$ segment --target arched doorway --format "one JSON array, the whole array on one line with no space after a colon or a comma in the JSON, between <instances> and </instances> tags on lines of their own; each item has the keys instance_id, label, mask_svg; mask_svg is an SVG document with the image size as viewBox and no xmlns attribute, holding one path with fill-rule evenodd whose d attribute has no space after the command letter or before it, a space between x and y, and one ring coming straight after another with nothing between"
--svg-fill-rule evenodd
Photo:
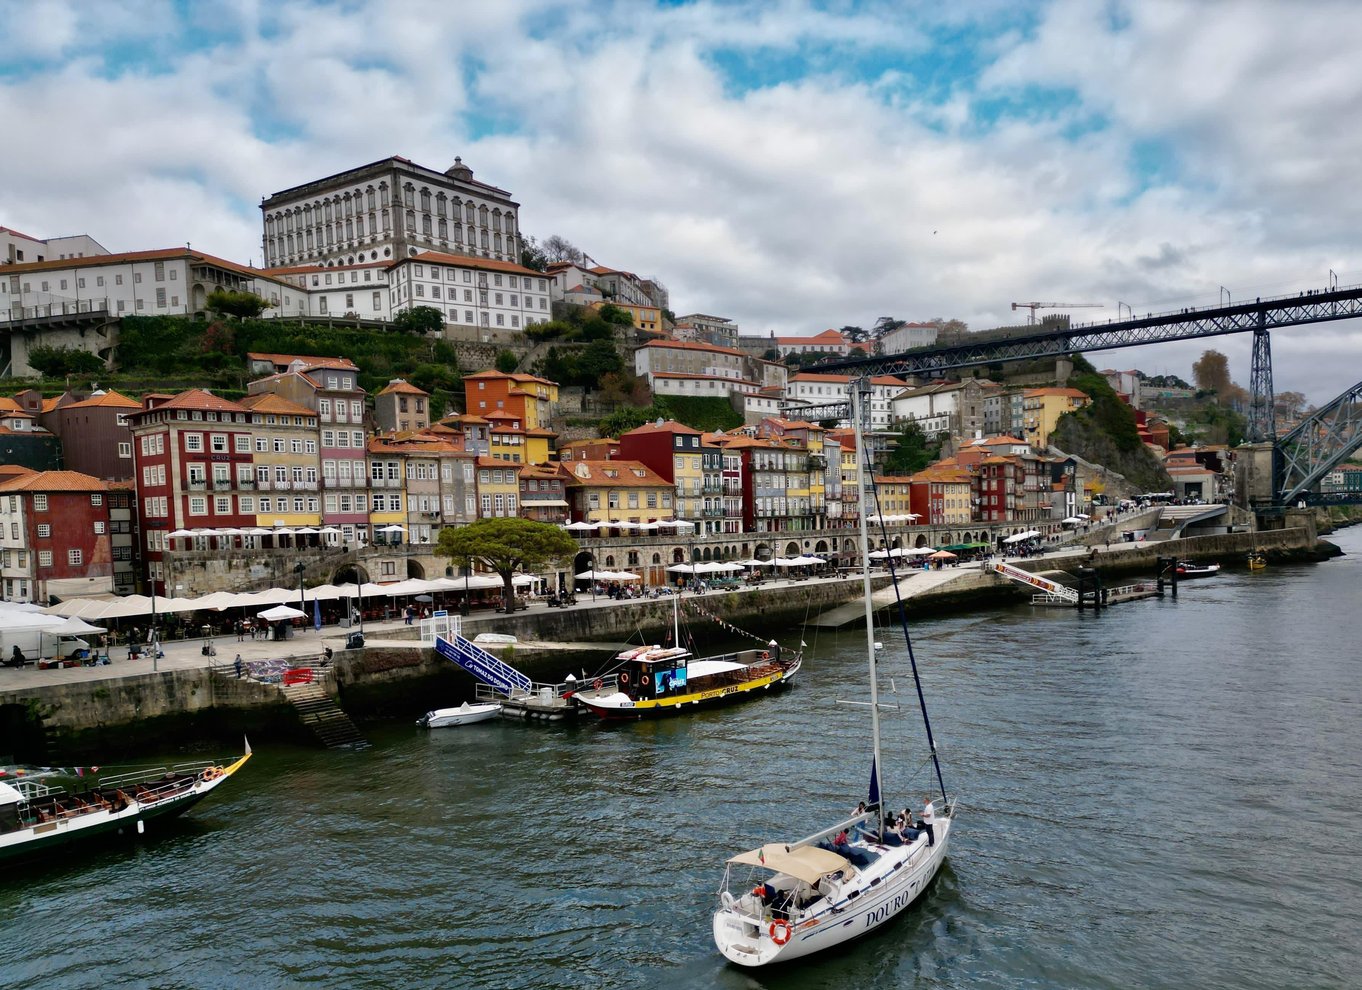
<instances>
[{"instance_id":1,"label":"arched doorway","mask_svg":"<svg viewBox=\"0 0 1362 990\"><path fill-rule=\"evenodd\" d=\"M673 564L686 563L686 554L684 548L678 548L673 549L672 560Z\"/></svg>"},{"instance_id":2,"label":"arched doorway","mask_svg":"<svg viewBox=\"0 0 1362 990\"><path fill-rule=\"evenodd\" d=\"M815 546L815 553L827 553L829 549L827 542L823 540L818 540Z\"/></svg>"},{"instance_id":3,"label":"arched doorway","mask_svg":"<svg viewBox=\"0 0 1362 990\"><path fill-rule=\"evenodd\" d=\"M794 557L800 555L800 549L797 542L792 541L787 543L785 550L785 556L790 557Z\"/></svg>"},{"instance_id":4,"label":"arched doorway","mask_svg":"<svg viewBox=\"0 0 1362 990\"><path fill-rule=\"evenodd\" d=\"M365 568L361 565L356 563L349 563L341 566L331 576L330 583L338 585L345 584L361 584L370 582L372 579Z\"/></svg>"},{"instance_id":5,"label":"arched doorway","mask_svg":"<svg viewBox=\"0 0 1362 990\"><path fill-rule=\"evenodd\" d=\"M407 579L424 579L426 575L424 567L417 561L413 559L407 559Z\"/></svg>"},{"instance_id":6,"label":"arched doorway","mask_svg":"<svg viewBox=\"0 0 1362 990\"><path fill-rule=\"evenodd\" d=\"M928 546L928 541L925 534L919 534L914 543L915 548L922 548Z\"/></svg>"}]
</instances>

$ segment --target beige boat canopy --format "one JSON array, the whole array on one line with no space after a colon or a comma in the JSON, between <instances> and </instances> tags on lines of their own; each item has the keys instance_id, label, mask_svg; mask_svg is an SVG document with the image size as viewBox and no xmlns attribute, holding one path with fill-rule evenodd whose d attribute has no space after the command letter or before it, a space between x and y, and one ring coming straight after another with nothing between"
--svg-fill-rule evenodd
<instances>
[{"instance_id":1,"label":"beige boat canopy","mask_svg":"<svg viewBox=\"0 0 1362 990\"><path fill-rule=\"evenodd\" d=\"M833 852L813 846L801 846L792 849L785 844L769 843L759 849L746 852L732 858L728 862L764 867L793 877L811 885L815 883L824 875L837 872L849 865L845 858Z\"/></svg>"}]
</instances>

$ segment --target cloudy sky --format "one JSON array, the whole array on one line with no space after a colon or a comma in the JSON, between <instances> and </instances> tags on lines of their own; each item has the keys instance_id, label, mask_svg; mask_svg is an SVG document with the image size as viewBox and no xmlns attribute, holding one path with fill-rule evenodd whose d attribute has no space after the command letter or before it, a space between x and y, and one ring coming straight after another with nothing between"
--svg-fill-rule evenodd
<instances>
[{"instance_id":1,"label":"cloudy sky","mask_svg":"<svg viewBox=\"0 0 1362 990\"><path fill-rule=\"evenodd\" d=\"M479 177L513 192L527 234L566 236L601 263L662 279L677 311L728 314L748 333L804 334L888 315L903 319L958 318L979 329L1015 321L1011 301L1101 302L1074 318L1114 318L1120 301L1138 313L1323 287L1332 269L1343 284L1362 283L1362 198L1352 194L1362 156L1362 3L966 0L962 2L649 2L645 0L407 0L387 2L0 0L0 114L7 139L0 174L0 223L39 237L88 231L112 251L180 245L260 264L260 198L312 178L394 154L443 170L459 154ZM1275 385L1324 401L1362 378L1362 325L1351 323L1274 333ZM1092 356L1096 364L1183 375L1206 346L1229 353L1234 378L1248 383L1249 340L1239 337Z\"/></svg>"}]
</instances>

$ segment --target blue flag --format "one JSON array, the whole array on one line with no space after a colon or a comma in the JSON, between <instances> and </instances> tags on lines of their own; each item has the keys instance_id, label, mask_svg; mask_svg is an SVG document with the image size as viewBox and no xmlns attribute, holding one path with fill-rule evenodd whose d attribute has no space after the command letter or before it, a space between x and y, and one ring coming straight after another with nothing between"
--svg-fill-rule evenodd
<instances>
[{"instance_id":1,"label":"blue flag","mask_svg":"<svg viewBox=\"0 0 1362 990\"><path fill-rule=\"evenodd\" d=\"M314 598L313 620L314 630L319 632L322 624L320 610L320 605L318 600Z\"/></svg>"},{"instance_id":2,"label":"blue flag","mask_svg":"<svg viewBox=\"0 0 1362 990\"><path fill-rule=\"evenodd\" d=\"M868 804L873 807L879 805L881 799L879 782L877 769L875 760L872 757L872 764L869 788L869 797Z\"/></svg>"}]
</instances>

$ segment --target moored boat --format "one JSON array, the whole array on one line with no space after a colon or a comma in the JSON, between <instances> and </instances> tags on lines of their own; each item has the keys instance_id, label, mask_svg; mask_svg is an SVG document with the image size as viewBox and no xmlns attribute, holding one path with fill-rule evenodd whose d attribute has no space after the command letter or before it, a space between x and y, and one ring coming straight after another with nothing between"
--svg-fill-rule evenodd
<instances>
[{"instance_id":1,"label":"moored boat","mask_svg":"<svg viewBox=\"0 0 1362 990\"><path fill-rule=\"evenodd\" d=\"M501 703L482 703L472 704L465 702L457 707L433 710L418 719L418 724L428 729L458 726L484 721L494 718L502 712Z\"/></svg>"},{"instance_id":2,"label":"moored boat","mask_svg":"<svg viewBox=\"0 0 1362 990\"><path fill-rule=\"evenodd\" d=\"M1180 578L1187 579L1213 576L1221 570L1219 563L1199 564L1188 561L1179 561L1175 568L1177 574Z\"/></svg>"},{"instance_id":3,"label":"moored boat","mask_svg":"<svg viewBox=\"0 0 1362 990\"><path fill-rule=\"evenodd\" d=\"M774 643L766 649L756 649L697 659L685 648L653 646L624 651L615 658L623 665L616 674L594 679L591 687L574 693L575 702L605 719L636 719L677 712L690 706L705 706L743 698L790 682L800 670L803 653L785 651Z\"/></svg>"},{"instance_id":4,"label":"moored boat","mask_svg":"<svg viewBox=\"0 0 1362 990\"><path fill-rule=\"evenodd\" d=\"M1250 570L1261 570L1266 568L1267 564L1266 554L1261 550L1249 551L1247 558L1247 565Z\"/></svg>"},{"instance_id":5,"label":"moored boat","mask_svg":"<svg viewBox=\"0 0 1362 990\"><path fill-rule=\"evenodd\" d=\"M144 834L147 822L181 815L231 777L250 759L252 752L247 742L243 756L225 765L202 762L88 778L89 788L75 791L51 783L51 778L12 776L0 781L0 861L40 855L58 847L111 834Z\"/></svg>"},{"instance_id":6,"label":"moored boat","mask_svg":"<svg viewBox=\"0 0 1362 990\"><path fill-rule=\"evenodd\" d=\"M916 829L909 808L896 820L883 799L879 695L866 514L860 514L859 547L862 561L869 678L869 702L850 702L869 708L872 757L869 796L851 816L794 842L770 842L728 859L712 924L713 939L728 961L747 967L759 967L802 957L849 941L891 921L923 895L944 862L956 818L957 802L947 796L906 623L900 611L940 803L939 809L932 794L926 797ZM852 386L852 417L857 449L857 490L865 492L862 505L878 506L873 481L865 481L866 450L861 412L868 397L868 384L862 380ZM748 870L743 878L734 877L744 865Z\"/></svg>"}]
</instances>

